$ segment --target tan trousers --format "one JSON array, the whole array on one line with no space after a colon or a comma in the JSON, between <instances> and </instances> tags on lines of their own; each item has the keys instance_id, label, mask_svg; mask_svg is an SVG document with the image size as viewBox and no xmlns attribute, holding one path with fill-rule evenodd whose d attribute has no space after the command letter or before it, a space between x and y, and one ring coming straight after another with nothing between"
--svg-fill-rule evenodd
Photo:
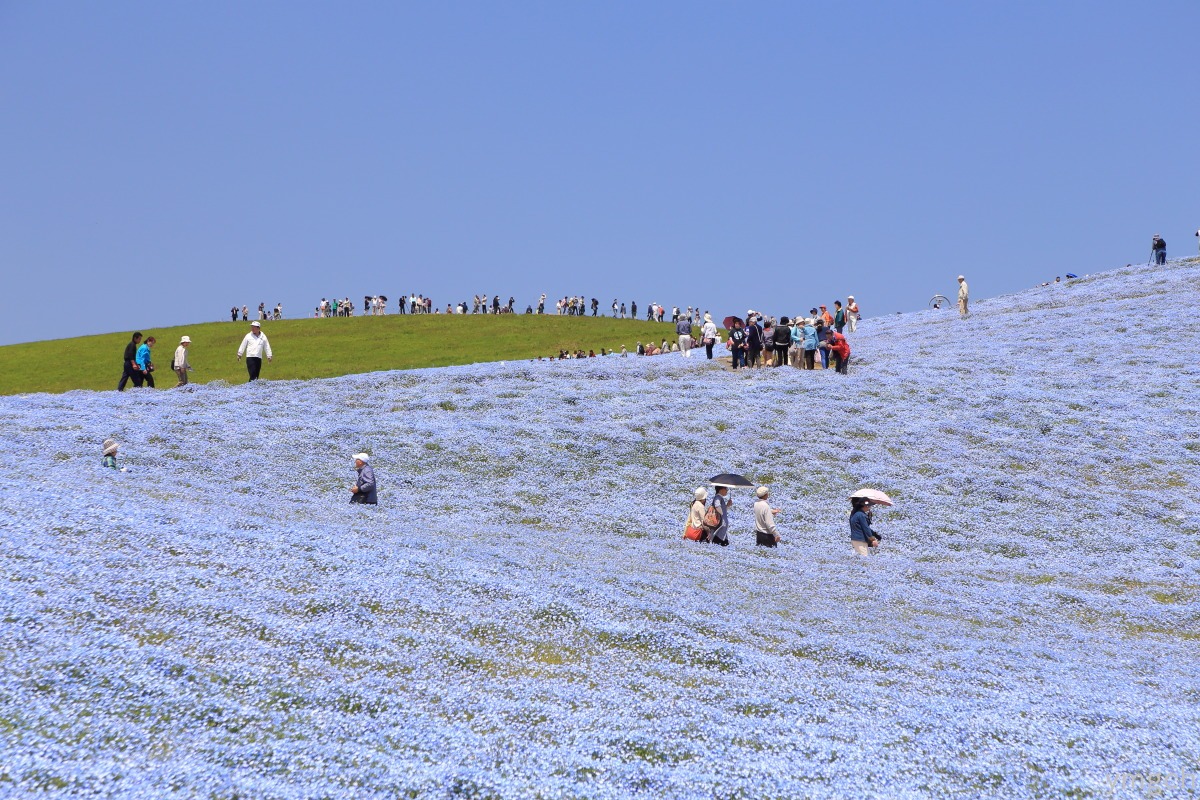
<instances>
[{"instance_id":1,"label":"tan trousers","mask_svg":"<svg viewBox=\"0 0 1200 800\"><path fill-rule=\"evenodd\" d=\"M870 554L868 543L854 540L850 541L855 553L860 556L869 556Z\"/></svg>"},{"instance_id":2,"label":"tan trousers","mask_svg":"<svg viewBox=\"0 0 1200 800\"><path fill-rule=\"evenodd\" d=\"M183 386L188 384L188 374L186 369L176 369L174 370L178 377L178 381L177 386Z\"/></svg>"}]
</instances>

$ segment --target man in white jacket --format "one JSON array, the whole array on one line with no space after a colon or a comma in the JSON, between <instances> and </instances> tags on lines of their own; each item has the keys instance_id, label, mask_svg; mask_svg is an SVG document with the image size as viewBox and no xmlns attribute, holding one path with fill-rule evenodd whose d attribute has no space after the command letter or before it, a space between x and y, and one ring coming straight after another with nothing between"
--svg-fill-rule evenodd
<instances>
[{"instance_id":1,"label":"man in white jacket","mask_svg":"<svg viewBox=\"0 0 1200 800\"><path fill-rule=\"evenodd\" d=\"M959 275L957 279L959 284L958 297L958 306L961 318L966 318L969 313L969 294L968 285L963 275Z\"/></svg>"},{"instance_id":2,"label":"man in white jacket","mask_svg":"<svg viewBox=\"0 0 1200 800\"><path fill-rule=\"evenodd\" d=\"M178 379L176 388L187 385L188 381L188 372L192 370L188 358L188 351L190 347L190 337L185 335L181 339L180 343L175 352L173 362L173 367Z\"/></svg>"},{"instance_id":3,"label":"man in white jacket","mask_svg":"<svg viewBox=\"0 0 1200 800\"><path fill-rule=\"evenodd\" d=\"M264 355L269 363L272 359L272 352L268 339L261 331L261 326L259 321L251 322L251 332L245 336L237 352L237 358L240 360L244 354L250 381L258 380Z\"/></svg>"}]
</instances>

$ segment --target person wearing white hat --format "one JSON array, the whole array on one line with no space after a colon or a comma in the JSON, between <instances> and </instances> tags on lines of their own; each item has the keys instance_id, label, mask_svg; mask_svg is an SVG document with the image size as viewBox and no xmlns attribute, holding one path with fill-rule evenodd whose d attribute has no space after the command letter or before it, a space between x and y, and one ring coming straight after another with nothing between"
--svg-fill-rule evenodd
<instances>
[{"instance_id":1,"label":"person wearing white hat","mask_svg":"<svg viewBox=\"0 0 1200 800\"><path fill-rule=\"evenodd\" d=\"M377 505L377 496L376 481L373 470L369 463L370 456L364 452L353 455L357 476L356 483L349 488L351 495L350 503L368 504Z\"/></svg>"},{"instance_id":2,"label":"person wearing white hat","mask_svg":"<svg viewBox=\"0 0 1200 800\"><path fill-rule=\"evenodd\" d=\"M969 311L969 306L968 285L963 274L956 277L959 284L958 297L958 306L961 318L967 318Z\"/></svg>"},{"instance_id":3,"label":"person wearing white hat","mask_svg":"<svg viewBox=\"0 0 1200 800\"><path fill-rule=\"evenodd\" d=\"M756 491L757 500L754 505L755 529L757 546L774 547L781 541L774 518L774 514L782 513L778 508L772 509L768 503L769 489L765 486L759 486Z\"/></svg>"},{"instance_id":4,"label":"person wearing white hat","mask_svg":"<svg viewBox=\"0 0 1200 800\"><path fill-rule=\"evenodd\" d=\"M847 315L848 329L850 333L855 333L859 316L859 308L853 295L848 295L847 300Z\"/></svg>"},{"instance_id":5,"label":"person wearing white hat","mask_svg":"<svg viewBox=\"0 0 1200 800\"><path fill-rule=\"evenodd\" d=\"M268 362L272 361L272 351L268 339L261 331L261 324L255 320L251 325L251 332L245 336L237 352L238 361L245 355L249 381L258 380L261 369L263 356L265 356Z\"/></svg>"},{"instance_id":6,"label":"person wearing white hat","mask_svg":"<svg viewBox=\"0 0 1200 800\"><path fill-rule=\"evenodd\" d=\"M188 352L191 342L190 337L185 335L181 337L180 344L178 345L174 355L173 368L178 378L177 388L188 384L188 372L192 370L188 358Z\"/></svg>"},{"instance_id":7,"label":"person wearing white hat","mask_svg":"<svg viewBox=\"0 0 1200 800\"><path fill-rule=\"evenodd\" d=\"M700 487L694 490L694 498L690 508L685 530L684 538L694 541L704 542L708 540L708 534L704 529L703 524L705 513L705 502L707 498L707 489Z\"/></svg>"},{"instance_id":8,"label":"person wearing white hat","mask_svg":"<svg viewBox=\"0 0 1200 800\"><path fill-rule=\"evenodd\" d=\"M354 468L359 474L358 480L354 481L354 486L350 487L350 503L363 503L367 505L378 505L379 499L376 489L376 482L374 482L374 471L371 467L371 457L363 453L354 453Z\"/></svg>"},{"instance_id":9,"label":"person wearing white hat","mask_svg":"<svg viewBox=\"0 0 1200 800\"><path fill-rule=\"evenodd\" d=\"M713 348L718 338L718 331L716 326L712 319L711 314L706 313L704 317L704 322L701 328L701 338L706 350L707 357L710 361L713 357Z\"/></svg>"}]
</instances>

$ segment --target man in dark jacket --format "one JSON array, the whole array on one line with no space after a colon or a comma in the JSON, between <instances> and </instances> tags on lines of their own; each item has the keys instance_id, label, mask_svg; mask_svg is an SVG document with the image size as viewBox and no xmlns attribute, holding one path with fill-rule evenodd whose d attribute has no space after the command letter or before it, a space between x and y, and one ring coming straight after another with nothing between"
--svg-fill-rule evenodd
<instances>
[{"instance_id":1,"label":"man in dark jacket","mask_svg":"<svg viewBox=\"0 0 1200 800\"><path fill-rule=\"evenodd\" d=\"M758 322L758 318L752 315L747 321L747 326L745 332L746 336L747 356L747 367L753 367L758 366L759 359L764 346L763 337L763 330Z\"/></svg>"},{"instance_id":2,"label":"man in dark jacket","mask_svg":"<svg viewBox=\"0 0 1200 800\"><path fill-rule=\"evenodd\" d=\"M357 474L356 483L350 488L351 496L350 503L368 504L377 505L377 495L376 482L372 467L369 464L369 455L365 453L359 453L354 456L354 461Z\"/></svg>"},{"instance_id":3,"label":"man in dark jacket","mask_svg":"<svg viewBox=\"0 0 1200 800\"><path fill-rule=\"evenodd\" d=\"M789 319L783 316L773 330L774 367L788 366L788 353L791 343L791 329L789 325Z\"/></svg>"},{"instance_id":4,"label":"man in dark jacket","mask_svg":"<svg viewBox=\"0 0 1200 800\"><path fill-rule=\"evenodd\" d=\"M1152 252L1155 263L1159 265L1165 264L1166 258L1166 244L1164 239L1156 233L1152 242Z\"/></svg>"},{"instance_id":5,"label":"man in dark jacket","mask_svg":"<svg viewBox=\"0 0 1200 800\"><path fill-rule=\"evenodd\" d=\"M124 351L123 362L123 372L118 385L118 391L123 391L131 379L135 387L141 387L143 383L143 374L136 361L136 356L142 337L141 332L135 332L132 336Z\"/></svg>"}]
</instances>

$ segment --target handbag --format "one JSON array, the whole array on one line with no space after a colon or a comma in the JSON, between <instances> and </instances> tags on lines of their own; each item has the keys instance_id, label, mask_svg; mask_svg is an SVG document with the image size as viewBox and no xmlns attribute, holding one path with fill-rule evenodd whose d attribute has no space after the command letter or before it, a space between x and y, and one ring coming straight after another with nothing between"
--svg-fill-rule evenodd
<instances>
[{"instance_id":1,"label":"handbag","mask_svg":"<svg viewBox=\"0 0 1200 800\"><path fill-rule=\"evenodd\" d=\"M702 524L704 529L710 532L717 529L721 524L721 516L714 504L709 506L704 516Z\"/></svg>"},{"instance_id":2,"label":"handbag","mask_svg":"<svg viewBox=\"0 0 1200 800\"><path fill-rule=\"evenodd\" d=\"M693 541L697 541L700 539L704 532L702 528L695 528L689 525L685 529L685 531L682 538Z\"/></svg>"}]
</instances>

